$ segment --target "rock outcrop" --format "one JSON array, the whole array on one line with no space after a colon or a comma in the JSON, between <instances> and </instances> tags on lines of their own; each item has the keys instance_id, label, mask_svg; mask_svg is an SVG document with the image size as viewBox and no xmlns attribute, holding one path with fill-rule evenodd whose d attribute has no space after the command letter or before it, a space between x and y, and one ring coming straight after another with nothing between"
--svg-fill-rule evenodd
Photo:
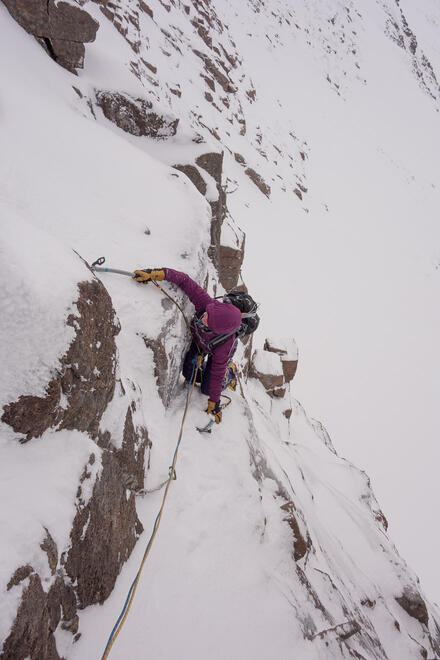
<instances>
[{"instance_id":1,"label":"rock outcrop","mask_svg":"<svg viewBox=\"0 0 440 660\"><path fill-rule=\"evenodd\" d=\"M278 356L273 354L268 353L260 349L256 349L253 354L249 372L250 376L259 380L269 395L277 397L283 397L285 393L283 372L281 363Z\"/></svg>"},{"instance_id":2,"label":"rock outcrop","mask_svg":"<svg viewBox=\"0 0 440 660\"><path fill-rule=\"evenodd\" d=\"M126 498L126 490L121 467L116 457L110 452L104 452L102 456L102 474L95 484L92 496L86 506L81 506L81 492L79 491L77 499L78 512L74 521L71 533L71 548L62 564L64 569L75 589L80 609L92 604L103 603L110 594L122 566L129 557L138 538L143 529L136 513L135 501L133 492Z\"/></svg>"},{"instance_id":3,"label":"rock outcrop","mask_svg":"<svg viewBox=\"0 0 440 660\"><path fill-rule=\"evenodd\" d=\"M280 356L283 372L285 382L287 383L292 381L296 373L298 362L298 349L294 339L284 340L279 339L275 340L271 339L266 339L263 347L265 351L273 352Z\"/></svg>"},{"instance_id":4,"label":"rock outcrop","mask_svg":"<svg viewBox=\"0 0 440 660\"><path fill-rule=\"evenodd\" d=\"M236 288L240 276L242 263L244 258L245 240L243 235L243 240L238 249L227 245L220 245L219 250L219 279L226 292Z\"/></svg>"},{"instance_id":5,"label":"rock outcrop","mask_svg":"<svg viewBox=\"0 0 440 660\"><path fill-rule=\"evenodd\" d=\"M76 606L74 599L65 598L65 594L70 593L62 580L56 581L47 594L43 589L40 577L34 571L32 567L27 567L30 571L28 576L24 579L25 584L15 622L10 634L3 645L2 660L17 660L28 657L32 660L60 660L53 634L63 617L72 615L72 620L76 613Z\"/></svg>"},{"instance_id":6,"label":"rock outcrop","mask_svg":"<svg viewBox=\"0 0 440 660\"><path fill-rule=\"evenodd\" d=\"M220 275L220 245L222 225L227 213L226 200L226 194L222 185L223 165L223 159L224 155L223 152L212 152L201 155L196 160L196 164L207 172L215 181L217 192L217 199L209 201L212 213L211 224L211 243L209 255Z\"/></svg>"},{"instance_id":7,"label":"rock outcrop","mask_svg":"<svg viewBox=\"0 0 440 660\"><path fill-rule=\"evenodd\" d=\"M105 117L121 129L126 132L138 137L145 136L155 138L167 138L175 135L179 121L179 119L153 109L153 104L148 100L141 98L134 98L127 94L102 90L98 90L95 95L96 103L102 110Z\"/></svg>"},{"instance_id":8,"label":"rock outcrop","mask_svg":"<svg viewBox=\"0 0 440 660\"><path fill-rule=\"evenodd\" d=\"M46 397L22 396L16 401L5 406L1 420L11 426L15 432L22 435L21 441L25 442L42 435L45 430L55 426L59 429L75 429L89 432L93 438L97 438L99 424L103 413L113 395L115 383L116 355L115 337L119 331L119 324L116 319L110 297L99 279L78 284L79 297L76 303L78 314L71 314L65 322L76 330L76 336L66 355L61 358L59 373L47 384Z\"/></svg>"},{"instance_id":9,"label":"rock outcrop","mask_svg":"<svg viewBox=\"0 0 440 660\"><path fill-rule=\"evenodd\" d=\"M83 68L85 51L84 43L94 42L99 25L86 11L67 2L55 2L55 0L3 0L11 15L27 32L35 37L53 60L73 73L79 68Z\"/></svg>"},{"instance_id":10,"label":"rock outcrop","mask_svg":"<svg viewBox=\"0 0 440 660\"><path fill-rule=\"evenodd\" d=\"M65 322L75 329L75 336L65 356L61 358L58 373L48 384L45 397L23 396L4 407L2 421L11 426L23 443L30 442L48 430L56 431L65 429L86 432L96 443L96 453L91 453L79 481L75 504L76 511L67 548L58 548L48 529L40 547L47 557L51 578L41 574L32 565L18 566L8 582L8 589L22 589L20 603L9 635L5 641L2 658L12 660L29 657L33 660L59 660L54 634L58 626L76 636L79 623L78 610L95 603L103 603L111 592L122 566L130 555L143 528L136 514L135 493L144 486L146 454L151 445L146 428L134 422L134 416L138 403L136 389L127 394L120 383L117 405L127 405L122 441L99 429L103 413L113 401L117 372L117 356L115 338L120 329L109 295L100 280L94 280L78 284L77 313L69 316Z\"/></svg>"},{"instance_id":11,"label":"rock outcrop","mask_svg":"<svg viewBox=\"0 0 440 660\"><path fill-rule=\"evenodd\" d=\"M410 616L426 626L428 623L429 617L426 603L418 592L412 588L409 587L404 589L403 594L395 599L399 604L407 613Z\"/></svg>"},{"instance_id":12,"label":"rock outcrop","mask_svg":"<svg viewBox=\"0 0 440 660\"><path fill-rule=\"evenodd\" d=\"M211 244L209 250L209 256L217 270L220 283L226 291L236 288L240 279L245 247L245 234L235 226L228 213L226 202L226 193L222 182L223 170L223 152L209 152L196 157L195 164L178 164L174 167L185 174L201 194L207 197L212 212L211 221ZM202 171L204 171L214 180L216 188L216 199L207 196L208 187ZM229 219L227 231L229 239L225 239L225 219Z\"/></svg>"},{"instance_id":13,"label":"rock outcrop","mask_svg":"<svg viewBox=\"0 0 440 660\"><path fill-rule=\"evenodd\" d=\"M253 353L249 370L249 376L258 379L264 387L269 396L279 398L283 398L286 391L286 387L293 379L296 372L298 361L298 350L294 339L281 339L275 340L266 338L263 349L256 349ZM286 418L290 417L292 411L286 411Z\"/></svg>"}]
</instances>

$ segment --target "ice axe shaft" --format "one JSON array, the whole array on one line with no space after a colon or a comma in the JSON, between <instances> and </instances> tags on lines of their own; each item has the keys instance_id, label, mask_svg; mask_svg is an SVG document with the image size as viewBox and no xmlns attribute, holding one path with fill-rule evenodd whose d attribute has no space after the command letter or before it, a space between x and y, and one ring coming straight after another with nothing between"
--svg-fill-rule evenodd
<instances>
[{"instance_id":1,"label":"ice axe shaft","mask_svg":"<svg viewBox=\"0 0 440 660\"><path fill-rule=\"evenodd\" d=\"M91 264L91 269L97 272L108 272L115 273L131 277L132 278L134 277L134 273L132 272L113 268L101 267L105 261L105 257L100 257Z\"/></svg>"},{"instance_id":2,"label":"ice axe shaft","mask_svg":"<svg viewBox=\"0 0 440 660\"><path fill-rule=\"evenodd\" d=\"M133 278L133 272L117 269L112 268L94 267L92 265L92 270L96 271L97 272L104 272L115 273L127 276Z\"/></svg>"}]
</instances>

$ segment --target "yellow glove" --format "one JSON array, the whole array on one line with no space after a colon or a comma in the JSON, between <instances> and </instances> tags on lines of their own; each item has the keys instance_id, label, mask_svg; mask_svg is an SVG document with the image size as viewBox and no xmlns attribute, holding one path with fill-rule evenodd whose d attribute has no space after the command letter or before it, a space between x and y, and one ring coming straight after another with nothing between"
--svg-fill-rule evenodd
<instances>
[{"instance_id":1,"label":"yellow glove","mask_svg":"<svg viewBox=\"0 0 440 660\"><path fill-rule=\"evenodd\" d=\"M209 414L213 415L216 424L219 424L222 420L222 411L221 411L219 402L214 402L210 400L208 400L208 406L206 412Z\"/></svg>"},{"instance_id":2,"label":"yellow glove","mask_svg":"<svg viewBox=\"0 0 440 660\"><path fill-rule=\"evenodd\" d=\"M134 278L137 282L142 283L147 283L151 280L156 281L161 281L165 279L165 269L143 269L141 270L134 270Z\"/></svg>"}]
</instances>

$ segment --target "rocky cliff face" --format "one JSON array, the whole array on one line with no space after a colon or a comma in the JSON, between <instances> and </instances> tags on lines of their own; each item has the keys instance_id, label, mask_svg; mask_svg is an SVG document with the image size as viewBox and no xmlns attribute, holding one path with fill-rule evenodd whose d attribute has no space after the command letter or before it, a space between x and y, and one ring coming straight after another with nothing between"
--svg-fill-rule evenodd
<instances>
[{"instance_id":1,"label":"rocky cliff face","mask_svg":"<svg viewBox=\"0 0 440 660\"><path fill-rule=\"evenodd\" d=\"M18 566L8 581L8 590L20 588L21 592L16 618L4 643L1 657L7 660L23 658L59 660L54 634L58 628L71 633L75 640L80 638L78 612L90 605L104 602L112 591L122 566L130 555L143 528L137 516L135 494L144 488L146 467L149 463L150 442L147 427L134 423L133 416L141 402L135 384L132 392L126 392L118 375L119 369L115 338L121 329L109 295L100 280L78 283L78 299L73 303L77 311L69 315L65 323L75 331L75 337L65 355L61 357L56 376L47 384L45 397L23 395L4 406L1 420L15 431L17 441L25 444L41 437L47 430L60 431L66 429L86 432L96 443L98 453L91 453L80 479L75 502L76 511L67 548L58 548L48 531L40 547L47 555L50 568L50 578L40 574L32 565ZM180 366L175 345L167 349L165 339L176 320L177 313L173 308L173 315L155 339L143 339L154 356L156 384L164 404L168 404L175 388ZM215 264L219 264L218 279L237 285L244 249L235 250L237 254L226 270L222 270L221 246L212 237L211 250ZM103 414L115 406L126 409L122 440L100 430ZM221 153L199 156L197 162L200 167L216 176L221 191ZM194 182L193 165L180 168ZM214 212L211 223L221 229L221 222ZM83 483L93 492L87 498L83 494ZM100 462L99 472L92 474L91 467ZM48 580L52 583L47 591L41 583ZM213 229L210 236L215 238L217 230Z\"/></svg>"},{"instance_id":2,"label":"rocky cliff face","mask_svg":"<svg viewBox=\"0 0 440 660\"><path fill-rule=\"evenodd\" d=\"M112 443L120 443L108 433L103 435L98 431L102 416L121 386L117 381L117 358L115 338L120 329L109 295L99 280L78 283L78 298L75 302L76 311L65 320L75 330L75 336L65 356L61 358L56 376L47 384L45 397L23 396L4 407L2 421L13 429L19 442L28 443L40 438L46 430L60 431L67 429L85 432L96 442L96 453L91 453L78 484L75 506L77 513L74 519L68 547L57 547L48 529L40 547L47 555L51 576L41 575L34 566L18 566L8 583L8 590L21 588L22 592L20 603L10 634L4 641L2 658L14 660L25 657L58 659L54 635L58 627L71 633L76 638L78 631L78 610L94 603L102 603L111 592L122 566L130 554L143 528L136 514L135 491L143 487L146 466L150 444L146 427L133 425L132 411L136 409L136 397L125 393L121 396L127 409L122 448L117 450ZM84 487L93 492L85 497ZM42 581L52 586L43 588ZM100 464L98 473L95 464Z\"/></svg>"}]
</instances>

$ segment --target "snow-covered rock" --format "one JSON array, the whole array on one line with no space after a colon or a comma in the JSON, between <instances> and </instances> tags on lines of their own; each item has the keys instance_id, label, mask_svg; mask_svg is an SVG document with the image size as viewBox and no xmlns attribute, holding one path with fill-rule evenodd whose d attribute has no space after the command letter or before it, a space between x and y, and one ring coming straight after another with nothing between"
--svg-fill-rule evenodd
<instances>
[{"instance_id":1,"label":"snow-covered rock","mask_svg":"<svg viewBox=\"0 0 440 660\"><path fill-rule=\"evenodd\" d=\"M295 375L298 363L298 346L293 338L286 339L278 338L279 339L267 338L266 339L264 346L265 351L273 352L279 355L281 360L285 382L291 382Z\"/></svg>"}]
</instances>

